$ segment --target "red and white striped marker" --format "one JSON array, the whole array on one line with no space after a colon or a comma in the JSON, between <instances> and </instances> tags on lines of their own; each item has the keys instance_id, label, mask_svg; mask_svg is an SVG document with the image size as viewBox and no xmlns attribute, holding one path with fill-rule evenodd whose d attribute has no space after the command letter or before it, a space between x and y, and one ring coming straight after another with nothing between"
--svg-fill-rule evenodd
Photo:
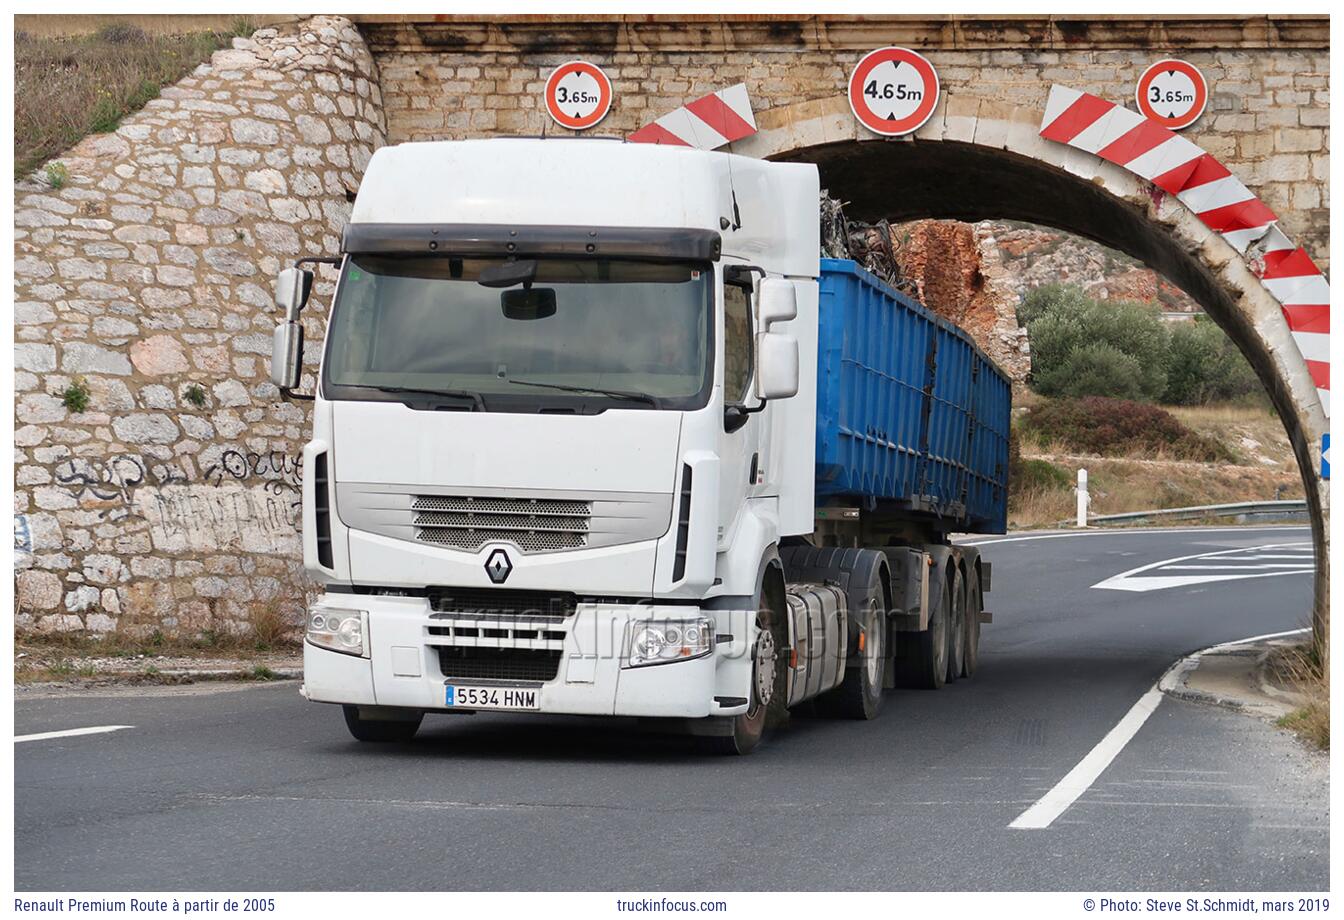
<instances>
[{"instance_id":1,"label":"red and white striped marker","mask_svg":"<svg viewBox=\"0 0 1344 920\"><path fill-rule=\"evenodd\" d=\"M1051 90L1039 135L1096 155L1142 177L1178 199L1212 229L1220 233L1244 258L1281 305L1288 326L1317 388L1325 415L1329 418L1329 284L1303 248L1297 246L1277 227L1278 216L1212 155L1167 128L1123 106L1086 93L1055 84Z\"/></svg>"},{"instance_id":2,"label":"red and white striped marker","mask_svg":"<svg viewBox=\"0 0 1344 920\"><path fill-rule=\"evenodd\" d=\"M630 134L626 140L635 143L665 144L712 150L755 133L757 129L745 84L738 84L697 99Z\"/></svg>"}]
</instances>

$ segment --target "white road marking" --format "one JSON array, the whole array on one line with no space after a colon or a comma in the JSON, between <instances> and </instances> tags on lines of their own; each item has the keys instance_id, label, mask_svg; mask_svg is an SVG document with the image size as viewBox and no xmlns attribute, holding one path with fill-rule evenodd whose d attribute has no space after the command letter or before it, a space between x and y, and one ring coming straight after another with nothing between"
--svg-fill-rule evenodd
<instances>
[{"instance_id":1,"label":"white road marking","mask_svg":"<svg viewBox=\"0 0 1344 920\"><path fill-rule=\"evenodd\" d=\"M1308 627L1276 633L1267 634L1215 645L1178 661L1146 692L1100 742L1055 786L1009 825L1013 829L1045 829L1084 794L1130 741L1160 704L1166 690L1175 684L1177 676L1195 667L1203 654L1264 640L1309 632ZM1207 804L1188 803L1192 807L1215 807ZM1140 804L1101 802L1097 804ZM1177 803L1144 803L1149 804L1181 804Z\"/></svg>"},{"instance_id":2,"label":"white road marking","mask_svg":"<svg viewBox=\"0 0 1344 920\"><path fill-rule=\"evenodd\" d=\"M1314 564L1265 563L1253 562L1236 564L1236 557L1256 553L1263 550L1280 550L1302 544L1272 544L1255 547L1234 549L1180 556L1148 564L1114 575L1092 586L1094 589L1144 592L1204 583L1309 573L1314 571ZM1186 574L1159 574L1156 570L1177 573ZM1190 560L1201 560L1193 564L1184 564ZM1232 565L1220 564L1232 560ZM1218 571L1223 574L1203 574Z\"/></svg>"},{"instance_id":3,"label":"white road marking","mask_svg":"<svg viewBox=\"0 0 1344 920\"><path fill-rule=\"evenodd\" d=\"M1243 563L1238 565L1170 565L1166 568L1175 568L1192 569L1199 572L1245 572L1257 568L1286 568L1291 569L1295 572L1300 571L1311 571L1317 565L1297 563Z\"/></svg>"},{"instance_id":4,"label":"white road marking","mask_svg":"<svg viewBox=\"0 0 1344 920\"><path fill-rule=\"evenodd\" d=\"M1008 826L1015 829L1046 829L1089 788L1138 731L1161 702L1162 692L1156 684L1143 695L1117 724L1060 782Z\"/></svg>"},{"instance_id":5,"label":"white road marking","mask_svg":"<svg viewBox=\"0 0 1344 920\"><path fill-rule=\"evenodd\" d=\"M128 725L108 725L39 733L15 736L15 743L107 733L135 727Z\"/></svg>"}]
</instances>

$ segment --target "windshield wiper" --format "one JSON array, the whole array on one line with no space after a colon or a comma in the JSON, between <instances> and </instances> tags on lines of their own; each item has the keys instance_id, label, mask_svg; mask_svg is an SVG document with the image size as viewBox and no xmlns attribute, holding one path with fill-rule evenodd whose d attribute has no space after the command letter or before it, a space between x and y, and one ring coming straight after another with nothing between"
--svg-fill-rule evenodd
<instances>
[{"instance_id":1,"label":"windshield wiper","mask_svg":"<svg viewBox=\"0 0 1344 920\"><path fill-rule=\"evenodd\" d=\"M635 391L629 391L610 389L593 386L572 385L508 378L509 383L549 388L568 392L601 394L615 398L645 402L653 406L657 410L662 410L662 402L660 398L651 394Z\"/></svg>"},{"instance_id":2,"label":"windshield wiper","mask_svg":"<svg viewBox=\"0 0 1344 920\"><path fill-rule=\"evenodd\" d=\"M475 411L487 411L484 401L480 393L467 390L419 388L396 386L389 386L367 385L372 389L389 394L413 394L470 400Z\"/></svg>"}]
</instances>

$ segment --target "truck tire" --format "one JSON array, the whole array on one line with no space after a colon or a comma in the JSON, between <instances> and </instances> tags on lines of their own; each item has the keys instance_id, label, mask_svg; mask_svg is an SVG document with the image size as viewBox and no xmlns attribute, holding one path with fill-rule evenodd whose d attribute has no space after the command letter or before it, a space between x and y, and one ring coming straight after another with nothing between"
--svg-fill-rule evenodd
<instances>
[{"instance_id":1,"label":"truck tire","mask_svg":"<svg viewBox=\"0 0 1344 920\"><path fill-rule=\"evenodd\" d=\"M978 666L978 650L981 629L980 616L983 606L978 573L973 566L968 572L966 591L965 631L966 635L964 656L962 670L962 676L969 678L973 676Z\"/></svg>"},{"instance_id":2,"label":"truck tire","mask_svg":"<svg viewBox=\"0 0 1344 920\"><path fill-rule=\"evenodd\" d=\"M359 707L352 705L343 705L344 718L348 729L353 737L359 741L379 743L408 741L413 738L421 724L423 717L423 713L416 714L413 719L401 720L378 720L362 718L359 713Z\"/></svg>"},{"instance_id":3,"label":"truck tire","mask_svg":"<svg viewBox=\"0 0 1344 920\"><path fill-rule=\"evenodd\" d=\"M753 666L751 701L747 712L732 718L731 734L708 738L711 749L724 755L747 755L759 745L767 729L780 720L785 707L787 689L786 672L788 661L784 611L776 611L763 592L761 605L757 615L757 624L760 630L752 650Z\"/></svg>"},{"instance_id":4,"label":"truck tire","mask_svg":"<svg viewBox=\"0 0 1344 920\"><path fill-rule=\"evenodd\" d=\"M870 584L861 586L850 584L848 593L852 597L862 592L862 599L850 613L862 631L863 647L858 653L859 662L846 668L842 684L817 699L818 706L824 714L836 717L866 720L876 718L881 705L886 657L886 612L884 608L885 597L880 577L880 570L875 567L870 570Z\"/></svg>"},{"instance_id":5,"label":"truck tire","mask_svg":"<svg viewBox=\"0 0 1344 920\"><path fill-rule=\"evenodd\" d=\"M960 567L954 564L947 579L949 590L949 617L947 635L949 647L947 658L947 683L953 682L960 678L964 665L965 649L966 601L965 580Z\"/></svg>"},{"instance_id":6,"label":"truck tire","mask_svg":"<svg viewBox=\"0 0 1344 920\"><path fill-rule=\"evenodd\" d=\"M945 584L947 578L939 577L930 587L930 608L927 627L924 631L898 633L897 679L900 686L918 689L939 689L946 683L948 652L947 626L950 615L948 600L949 593Z\"/></svg>"}]
</instances>

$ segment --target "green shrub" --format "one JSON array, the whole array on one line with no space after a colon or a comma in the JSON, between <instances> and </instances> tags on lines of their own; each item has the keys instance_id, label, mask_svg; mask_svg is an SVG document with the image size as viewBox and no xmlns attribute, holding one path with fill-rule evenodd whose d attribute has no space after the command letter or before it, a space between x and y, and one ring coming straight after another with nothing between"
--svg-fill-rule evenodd
<instances>
[{"instance_id":1,"label":"green shrub","mask_svg":"<svg viewBox=\"0 0 1344 920\"><path fill-rule=\"evenodd\" d=\"M1010 486L1015 491L1069 489L1074 485L1074 479L1067 472L1054 464L1042 459L1023 459L1017 468L1015 477L1010 472Z\"/></svg>"},{"instance_id":2,"label":"green shrub","mask_svg":"<svg viewBox=\"0 0 1344 920\"><path fill-rule=\"evenodd\" d=\"M148 38L145 32L137 26L124 22L113 22L104 26L98 31L97 36L101 41L116 45L127 44L142 44L147 42Z\"/></svg>"},{"instance_id":3,"label":"green shrub","mask_svg":"<svg viewBox=\"0 0 1344 920\"><path fill-rule=\"evenodd\" d=\"M1051 286L1038 289L1024 302L1032 351L1032 388L1043 395L1058 397L1106 396L1135 399L1159 399L1166 390L1170 335L1154 309L1127 301L1097 301L1086 297L1078 288Z\"/></svg>"},{"instance_id":4,"label":"green shrub","mask_svg":"<svg viewBox=\"0 0 1344 920\"><path fill-rule=\"evenodd\" d=\"M1041 372L1033 374L1034 389L1043 394L1055 396L1073 396L1104 395L1120 399L1140 400L1147 396L1142 386L1143 368L1139 360L1104 341L1078 344L1061 358L1049 361Z\"/></svg>"},{"instance_id":5,"label":"green shrub","mask_svg":"<svg viewBox=\"0 0 1344 920\"><path fill-rule=\"evenodd\" d=\"M1029 326L1033 320L1048 313L1066 311L1074 308L1088 299L1084 291L1077 286L1054 283L1040 286L1029 291L1023 298L1017 309L1017 318L1019 326Z\"/></svg>"},{"instance_id":6,"label":"green shrub","mask_svg":"<svg viewBox=\"0 0 1344 920\"><path fill-rule=\"evenodd\" d=\"M88 409L91 401L91 392L86 382L81 378L76 378L61 392L61 400L66 409L73 413L82 413Z\"/></svg>"},{"instance_id":7,"label":"green shrub","mask_svg":"<svg viewBox=\"0 0 1344 920\"><path fill-rule=\"evenodd\" d=\"M45 168L45 174L48 184L54 189L60 189L67 183L69 176L68 167L62 162L56 161L47 164Z\"/></svg>"},{"instance_id":8,"label":"green shrub","mask_svg":"<svg viewBox=\"0 0 1344 920\"><path fill-rule=\"evenodd\" d=\"M1036 459L1027 459L1023 457L1016 427L1010 429L1009 448L1009 488L1014 495L1030 491L1047 491L1057 489L1066 489L1072 487L1074 480L1070 473L1046 460Z\"/></svg>"},{"instance_id":9,"label":"green shrub","mask_svg":"<svg viewBox=\"0 0 1344 920\"><path fill-rule=\"evenodd\" d=\"M1146 403L1101 397L1051 400L1028 411L1021 421L1022 428L1042 443L1054 443L1071 450L1108 456L1165 452L1185 459L1209 462L1233 460L1235 456L1220 442L1192 431L1166 410Z\"/></svg>"},{"instance_id":10,"label":"green shrub","mask_svg":"<svg viewBox=\"0 0 1344 920\"><path fill-rule=\"evenodd\" d=\"M1228 336L1208 318L1199 318L1194 321L1178 323L1171 329L1167 387L1162 402L1179 405L1200 405L1215 401L1239 400L1260 390L1259 381L1249 364Z\"/></svg>"}]
</instances>

